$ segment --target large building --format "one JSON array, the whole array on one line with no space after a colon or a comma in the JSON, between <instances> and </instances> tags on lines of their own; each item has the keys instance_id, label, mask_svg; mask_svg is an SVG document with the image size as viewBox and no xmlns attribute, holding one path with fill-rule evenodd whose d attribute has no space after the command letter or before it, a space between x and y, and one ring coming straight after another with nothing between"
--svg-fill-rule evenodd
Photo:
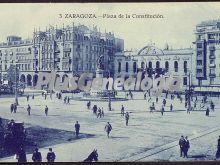
<instances>
[{"instance_id":1,"label":"large building","mask_svg":"<svg viewBox=\"0 0 220 165\"><path fill-rule=\"evenodd\" d=\"M199 86L219 86L220 88L220 20L214 20L212 21L206 21L202 22L196 26L195 34L196 38L195 44L196 50L196 78Z\"/></svg>"},{"instance_id":2,"label":"large building","mask_svg":"<svg viewBox=\"0 0 220 165\"><path fill-rule=\"evenodd\" d=\"M72 26L68 26L60 28L55 28L51 26L47 29L45 31L35 30L33 34L33 39L28 41L23 40L19 37L13 36L9 36L6 43L0 44L1 71L2 79L7 73L7 71L10 65L17 65L21 72L21 80L25 82L28 86L35 85L38 77L37 73L40 71L44 72L57 71L62 78L65 75L79 75L84 72L89 72L95 74L97 67L97 62L100 57L102 57L103 68L104 72L104 76L113 76L114 72L114 57L116 52L123 51L124 47L124 43L122 39L115 38L114 34L110 32L106 33L101 33L95 26L91 29L83 25L76 26L73 24Z\"/></svg>"},{"instance_id":3,"label":"large building","mask_svg":"<svg viewBox=\"0 0 220 165\"><path fill-rule=\"evenodd\" d=\"M164 50L157 48L154 45L150 44L138 51L126 51L119 53L116 54L115 61L115 77L121 77L121 76L125 77L125 79L129 77L129 76L133 76L135 77L137 75L138 71L146 71L149 69L161 71L159 70L163 70L164 72L163 76L166 78L171 77L181 77L183 84L182 84L185 89L189 84L189 77L193 77L194 76L193 67L193 50L192 48L180 49L170 49L168 45ZM192 79L191 82L193 83Z\"/></svg>"}]
</instances>

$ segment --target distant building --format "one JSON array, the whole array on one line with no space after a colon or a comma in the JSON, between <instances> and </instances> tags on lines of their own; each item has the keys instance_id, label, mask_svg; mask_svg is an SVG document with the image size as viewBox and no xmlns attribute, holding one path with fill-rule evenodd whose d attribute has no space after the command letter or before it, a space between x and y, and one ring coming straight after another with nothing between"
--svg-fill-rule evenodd
<instances>
[{"instance_id":1,"label":"distant building","mask_svg":"<svg viewBox=\"0 0 220 165\"><path fill-rule=\"evenodd\" d=\"M119 77L123 76L126 80L129 76L133 76L135 77L137 75L138 71L145 71L145 72L149 69L157 70L159 71L161 70L165 72L165 74L160 76L166 77L164 78L173 77L182 77L183 87L187 87L189 84L189 76L193 77L193 49L189 48L185 49L169 49L168 45L164 50L156 48L154 45L148 45L138 51L125 51L120 53L116 53L115 62L115 77Z\"/></svg>"},{"instance_id":2,"label":"distant building","mask_svg":"<svg viewBox=\"0 0 220 165\"><path fill-rule=\"evenodd\" d=\"M196 60L196 77L198 84L198 86L219 86L220 88L220 20L214 20L212 21L206 21L202 22L196 26L195 34L196 38L195 44L196 52L196 56L195 54Z\"/></svg>"},{"instance_id":3,"label":"distant building","mask_svg":"<svg viewBox=\"0 0 220 165\"><path fill-rule=\"evenodd\" d=\"M79 75L84 72L89 72L95 74L97 67L97 62L100 56L104 57L102 62L103 64L104 76L113 76L114 72L114 61L115 53L118 52L123 51L124 47L124 43L122 39L115 38L114 34L110 32L106 33L101 33L95 26L91 29L83 25L75 26L73 23L72 27L68 26L61 28L56 28L50 25L45 31L35 30L33 34L33 40L22 40L21 37L11 36L7 37L7 43L0 43L1 75L7 74L7 70L11 64L14 65L15 63L21 72L21 80L25 82L28 86L35 85L38 80L38 71L49 72L54 70L58 72L61 77L73 75Z\"/></svg>"}]
</instances>

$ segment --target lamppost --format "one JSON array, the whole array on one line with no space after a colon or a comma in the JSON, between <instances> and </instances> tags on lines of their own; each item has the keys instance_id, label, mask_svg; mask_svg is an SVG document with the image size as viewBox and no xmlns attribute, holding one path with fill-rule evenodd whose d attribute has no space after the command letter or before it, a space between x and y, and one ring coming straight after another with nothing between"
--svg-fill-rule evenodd
<instances>
[{"instance_id":1,"label":"lamppost","mask_svg":"<svg viewBox=\"0 0 220 165\"><path fill-rule=\"evenodd\" d=\"M19 105L18 102L17 87L18 89L17 82L17 63L15 63L15 101L16 105Z\"/></svg>"},{"instance_id":2,"label":"lamppost","mask_svg":"<svg viewBox=\"0 0 220 165\"><path fill-rule=\"evenodd\" d=\"M192 108L191 104L192 92L193 88L192 90L191 76L191 71L189 71L188 79L189 78L188 92L187 95L188 93L188 110L186 111L191 111Z\"/></svg>"}]
</instances>

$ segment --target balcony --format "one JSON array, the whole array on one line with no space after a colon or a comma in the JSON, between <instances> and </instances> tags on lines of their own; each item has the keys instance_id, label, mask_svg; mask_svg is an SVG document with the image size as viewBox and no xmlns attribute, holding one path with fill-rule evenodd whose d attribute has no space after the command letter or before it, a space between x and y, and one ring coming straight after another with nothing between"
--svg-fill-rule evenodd
<instances>
[{"instance_id":1,"label":"balcony","mask_svg":"<svg viewBox=\"0 0 220 165\"><path fill-rule=\"evenodd\" d=\"M214 73L209 73L209 77L215 78L216 76L216 74Z\"/></svg>"},{"instance_id":2,"label":"balcony","mask_svg":"<svg viewBox=\"0 0 220 165\"><path fill-rule=\"evenodd\" d=\"M56 53L60 53L60 50L59 49L55 49L54 52Z\"/></svg>"},{"instance_id":3,"label":"balcony","mask_svg":"<svg viewBox=\"0 0 220 165\"><path fill-rule=\"evenodd\" d=\"M196 68L199 69L203 69L204 66L202 65L197 65Z\"/></svg>"},{"instance_id":4,"label":"balcony","mask_svg":"<svg viewBox=\"0 0 220 165\"><path fill-rule=\"evenodd\" d=\"M216 66L216 64L209 64L210 69L211 68L215 68Z\"/></svg>"},{"instance_id":5,"label":"balcony","mask_svg":"<svg viewBox=\"0 0 220 165\"><path fill-rule=\"evenodd\" d=\"M204 75L203 73L197 73L196 76L197 78L201 78L205 76Z\"/></svg>"},{"instance_id":6,"label":"balcony","mask_svg":"<svg viewBox=\"0 0 220 165\"><path fill-rule=\"evenodd\" d=\"M209 46L209 50L211 51L215 51L215 46Z\"/></svg>"},{"instance_id":7,"label":"balcony","mask_svg":"<svg viewBox=\"0 0 220 165\"><path fill-rule=\"evenodd\" d=\"M56 62L60 62L60 58L59 57L55 57L54 61Z\"/></svg>"},{"instance_id":8,"label":"balcony","mask_svg":"<svg viewBox=\"0 0 220 165\"><path fill-rule=\"evenodd\" d=\"M63 50L66 52L71 52L71 48L64 48Z\"/></svg>"},{"instance_id":9,"label":"balcony","mask_svg":"<svg viewBox=\"0 0 220 165\"><path fill-rule=\"evenodd\" d=\"M203 60L203 56L197 56L197 60Z\"/></svg>"},{"instance_id":10,"label":"balcony","mask_svg":"<svg viewBox=\"0 0 220 165\"><path fill-rule=\"evenodd\" d=\"M211 59L215 59L217 57L213 54L208 57Z\"/></svg>"}]
</instances>

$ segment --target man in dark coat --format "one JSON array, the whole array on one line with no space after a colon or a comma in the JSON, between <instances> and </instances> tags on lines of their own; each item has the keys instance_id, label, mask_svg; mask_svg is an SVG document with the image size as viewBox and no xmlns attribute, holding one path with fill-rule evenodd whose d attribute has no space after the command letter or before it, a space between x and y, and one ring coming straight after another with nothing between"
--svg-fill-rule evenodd
<instances>
[{"instance_id":1,"label":"man in dark coat","mask_svg":"<svg viewBox=\"0 0 220 165\"><path fill-rule=\"evenodd\" d=\"M130 113L126 112L125 117L126 122L126 126L128 126L129 114Z\"/></svg>"},{"instance_id":2,"label":"man in dark coat","mask_svg":"<svg viewBox=\"0 0 220 165\"><path fill-rule=\"evenodd\" d=\"M29 104L28 105L27 109L28 113L29 117L30 115L31 108Z\"/></svg>"},{"instance_id":3,"label":"man in dark coat","mask_svg":"<svg viewBox=\"0 0 220 165\"><path fill-rule=\"evenodd\" d=\"M209 108L207 106L206 112L206 116L209 116L209 112L210 112Z\"/></svg>"},{"instance_id":4,"label":"man in dark coat","mask_svg":"<svg viewBox=\"0 0 220 165\"><path fill-rule=\"evenodd\" d=\"M19 163L27 162L26 153L23 148L22 146L18 151L16 155L16 159L17 159Z\"/></svg>"},{"instance_id":5,"label":"man in dark coat","mask_svg":"<svg viewBox=\"0 0 220 165\"><path fill-rule=\"evenodd\" d=\"M109 135L112 129L112 127L110 123L108 121L107 124L105 126L105 130L107 134L108 139L109 137Z\"/></svg>"},{"instance_id":6,"label":"man in dark coat","mask_svg":"<svg viewBox=\"0 0 220 165\"><path fill-rule=\"evenodd\" d=\"M34 162L42 162L42 159L41 152L38 151L38 148L36 148L32 156L33 163Z\"/></svg>"},{"instance_id":7,"label":"man in dark coat","mask_svg":"<svg viewBox=\"0 0 220 165\"><path fill-rule=\"evenodd\" d=\"M16 113L17 109L17 105L18 104L14 103L14 113Z\"/></svg>"},{"instance_id":8,"label":"man in dark coat","mask_svg":"<svg viewBox=\"0 0 220 165\"><path fill-rule=\"evenodd\" d=\"M185 140L183 136L182 135L179 141L180 151L180 156L181 158L184 152L184 146Z\"/></svg>"},{"instance_id":9,"label":"man in dark coat","mask_svg":"<svg viewBox=\"0 0 220 165\"><path fill-rule=\"evenodd\" d=\"M80 128L80 124L78 122L77 120L75 126L76 138L78 138Z\"/></svg>"},{"instance_id":10,"label":"man in dark coat","mask_svg":"<svg viewBox=\"0 0 220 165\"><path fill-rule=\"evenodd\" d=\"M45 110L45 114L47 117L48 113L48 108L46 104Z\"/></svg>"},{"instance_id":11,"label":"man in dark coat","mask_svg":"<svg viewBox=\"0 0 220 165\"><path fill-rule=\"evenodd\" d=\"M190 147L190 145L187 135L184 140L185 140L183 145L184 157L185 159L185 157L188 158L188 151Z\"/></svg>"},{"instance_id":12,"label":"man in dark coat","mask_svg":"<svg viewBox=\"0 0 220 165\"><path fill-rule=\"evenodd\" d=\"M10 108L11 112L11 114L14 110L14 104L11 104Z\"/></svg>"},{"instance_id":13,"label":"man in dark coat","mask_svg":"<svg viewBox=\"0 0 220 165\"><path fill-rule=\"evenodd\" d=\"M49 152L47 154L47 161L50 162L54 162L56 157L55 153L52 151L52 148L49 148Z\"/></svg>"},{"instance_id":14,"label":"man in dark coat","mask_svg":"<svg viewBox=\"0 0 220 165\"><path fill-rule=\"evenodd\" d=\"M124 112L125 110L123 105L121 105L121 116L124 116Z\"/></svg>"}]
</instances>

